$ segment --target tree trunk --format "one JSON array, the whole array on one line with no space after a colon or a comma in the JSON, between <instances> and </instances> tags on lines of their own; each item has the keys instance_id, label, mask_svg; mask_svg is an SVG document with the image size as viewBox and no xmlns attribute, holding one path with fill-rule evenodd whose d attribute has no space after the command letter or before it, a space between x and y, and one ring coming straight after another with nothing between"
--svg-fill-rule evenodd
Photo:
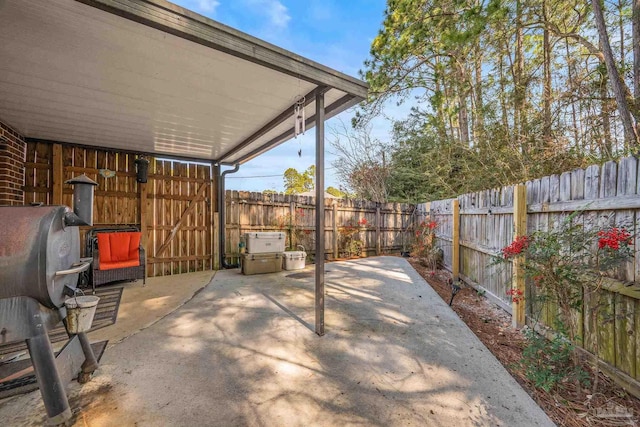
<instances>
[{"instance_id":1,"label":"tree trunk","mask_svg":"<svg viewBox=\"0 0 640 427\"><path fill-rule=\"evenodd\" d=\"M453 114L448 113L447 110L450 110L452 103L456 101L452 96L450 88L445 79L443 79L442 84L444 88L444 100L446 107L447 107L445 111L446 119L449 125L451 140L459 140L459 127L456 133L456 127L453 120Z\"/></svg>"},{"instance_id":2,"label":"tree trunk","mask_svg":"<svg viewBox=\"0 0 640 427\"><path fill-rule=\"evenodd\" d=\"M626 145L630 147L636 148L640 145L640 141L632 120L631 111L626 99L620 75L616 66L608 36L600 0L591 0L596 24L602 48L607 71L618 109L623 126Z\"/></svg>"},{"instance_id":3,"label":"tree trunk","mask_svg":"<svg viewBox=\"0 0 640 427\"><path fill-rule=\"evenodd\" d=\"M515 59L514 82L514 130L516 133L516 141L522 152L525 159L528 159L529 151L524 137L526 130L525 120L526 122L525 105L524 68L523 26L522 19L523 18L522 1L516 0L516 44Z\"/></svg>"},{"instance_id":4,"label":"tree trunk","mask_svg":"<svg viewBox=\"0 0 640 427\"><path fill-rule=\"evenodd\" d=\"M476 42L475 47L474 63L475 97L475 124L477 141L484 141L484 131L485 127L484 118L484 106L482 80L482 61L483 57L479 42Z\"/></svg>"},{"instance_id":5,"label":"tree trunk","mask_svg":"<svg viewBox=\"0 0 640 427\"><path fill-rule=\"evenodd\" d=\"M568 38L565 38L566 59L568 66L568 77L570 98L572 115L572 124L574 139L574 144L577 148L579 145L579 136L577 120L576 107L576 100L574 86L573 70L575 66L575 59L571 57L569 47Z\"/></svg>"},{"instance_id":6,"label":"tree trunk","mask_svg":"<svg viewBox=\"0 0 640 427\"><path fill-rule=\"evenodd\" d=\"M618 9L618 30L619 34L618 34L620 41L620 68L625 69L626 54L625 49L625 24L623 8L625 7L624 0L619 0L617 5Z\"/></svg>"},{"instance_id":7,"label":"tree trunk","mask_svg":"<svg viewBox=\"0 0 640 427\"><path fill-rule=\"evenodd\" d=\"M467 96L468 92L467 87L467 80L465 70L462 65L460 65L456 60L457 66L456 64L458 79L457 85L458 99L458 123L460 131L460 140L466 148L469 146L469 126L468 113Z\"/></svg>"},{"instance_id":8,"label":"tree trunk","mask_svg":"<svg viewBox=\"0 0 640 427\"><path fill-rule=\"evenodd\" d=\"M551 95L552 86L551 75L551 54L550 37L546 22L548 18L547 1L543 0L542 6L543 8L543 16L545 23L543 34L543 53L544 61L543 72L544 76L543 89L543 136L545 147L545 149L550 147L551 143L551 131L552 127L551 106Z\"/></svg>"},{"instance_id":9,"label":"tree trunk","mask_svg":"<svg viewBox=\"0 0 640 427\"><path fill-rule=\"evenodd\" d=\"M603 133L601 150L603 151L602 158L612 158L613 152L613 145L611 135L610 112L610 105L609 94L607 88L607 78L606 74L603 74L600 82L601 111L602 131Z\"/></svg>"},{"instance_id":10,"label":"tree trunk","mask_svg":"<svg viewBox=\"0 0 640 427\"><path fill-rule=\"evenodd\" d=\"M435 87L435 93L438 94L439 98L437 106L436 105L437 111L438 122L437 128L438 134L441 139L440 143L445 143L448 137L446 127L447 120L446 115L443 108L443 101L442 94L444 93L440 79L440 77L436 75L434 79ZM439 61L436 57L436 67L439 63Z\"/></svg>"},{"instance_id":11,"label":"tree trunk","mask_svg":"<svg viewBox=\"0 0 640 427\"><path fill-rule=\"evenodd\" d=\"M634 0L632 8L632 31L633 53L633 82L634 90L633 94L635 103L636 135L640 135L640 0Z\"/></svg>"},{"instance_id":12,"label":"tree trunk","mask_svg":"<svg viewBox=\"0 0 640 427\"><path fill-rule=\"evenodd\" d=\"M500 54L499 61L499 75L500 93L501 115L502 125L504 129L505 136L509 136L509 128L508 109L506 103L506 90L504 70L504 58L502 54Z\"/></svg>"}]
</instances>

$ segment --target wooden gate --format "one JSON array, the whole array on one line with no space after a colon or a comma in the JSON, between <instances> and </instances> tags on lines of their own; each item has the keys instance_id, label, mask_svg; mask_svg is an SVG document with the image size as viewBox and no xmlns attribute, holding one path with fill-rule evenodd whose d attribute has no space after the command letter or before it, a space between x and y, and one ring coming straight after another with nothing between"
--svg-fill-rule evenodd
<instances>
[{"instance_id":1,"label":"wooden gate","mask_svg":"<svg viewBox=\"0 0 640 427\"><path fill-rule=\"evenodd\" d=\"M156 276L207 270L212 269L213 251L212 244L213 224L212 215L215 205L215 198L212 183L212 167L208 164L157 159L150 164L149 181L141 193L142 207L142 229L146 228L149 241L147 246L148 274Z\"/></svg>"}]
</instances>

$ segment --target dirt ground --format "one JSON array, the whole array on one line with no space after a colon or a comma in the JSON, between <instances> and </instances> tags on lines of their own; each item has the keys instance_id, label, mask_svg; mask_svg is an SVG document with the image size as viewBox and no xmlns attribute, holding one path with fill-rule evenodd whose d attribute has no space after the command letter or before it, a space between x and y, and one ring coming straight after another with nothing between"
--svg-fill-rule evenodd
<instances>
[{"instance_id":1,"label":"dirt ground","mask_svg":"<svg viewBox=\"0 0 640 427\"><path fill-rule=\"evenodd\" d=\"M640 426L640 400L630 395L601 373L599 377L599 383L596 394L592 394L592 390L578 387L573 384L565 384L563 388L549 393L535 387L525 376L523 372L518 366L526 340L520 330L511 329L511 316L503 310L480 295L472 287L465 287L455 296L452 307L460 317L549 416L558 426ZM447 283L450 275L447 271L433 271L423 266L415 259L411 258L409 262L448 304L451 297L451 286ZM585 364L584 369L593 375L590 367Z\"/></svg>"}]
</instances>

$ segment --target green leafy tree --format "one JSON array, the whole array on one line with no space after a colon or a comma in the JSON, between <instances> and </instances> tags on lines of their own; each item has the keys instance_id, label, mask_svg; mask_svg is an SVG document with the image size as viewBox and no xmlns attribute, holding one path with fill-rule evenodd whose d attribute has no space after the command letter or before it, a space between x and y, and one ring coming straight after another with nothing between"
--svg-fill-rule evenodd
<instances>
[{"instance_id":1,"label":"green leafy tree","mask_svg":"<svg viewBox=\"0 0 640 427\"><path fill-rule=\"evenodd\" d=\"M300 173L294 168L288 168L284 173L284 180L285 194L296 194L308 191L313 190L314 186L315 170L315 166L311 164L304 172Z\"/></svg>"},{"instance_id":2,"label":"green leafy tree","mask_svg":"<svg viewBox=\"0 0 640 427\"><path fill-rule=\"evenodd\" d=\"M332 186L330 186L326 188L326 191L327 193L339 198L343 198L346 197L346 193Z\"/></svg>"}]
</instances>

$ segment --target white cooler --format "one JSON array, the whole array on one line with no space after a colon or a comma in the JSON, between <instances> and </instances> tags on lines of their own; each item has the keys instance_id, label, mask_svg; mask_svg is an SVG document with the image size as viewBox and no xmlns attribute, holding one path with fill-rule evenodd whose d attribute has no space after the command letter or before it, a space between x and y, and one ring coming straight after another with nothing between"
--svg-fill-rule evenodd
<instances>
[{"instance_id":1,"label":"white cooler","mask_svg":"<svg viewBox=\"0 0 640 427\"><path fill-rule=\"evenodd\" d=\"M246 252L250 254L258 254L267 253L284 252L285 247L286 237L284 232L251 232L245 234Z\"/></svg>"},{"instance_id":2,"label":"white cooler","mask_svg":"<svg viewBox=\"0 0 640 427\"><path fill-rule=\"evenodd\" d=\"M284 270L297 270L305 268L306 252L302 251L293 251L289 252L284 252Z\"/></svg>"}]
</instances>

